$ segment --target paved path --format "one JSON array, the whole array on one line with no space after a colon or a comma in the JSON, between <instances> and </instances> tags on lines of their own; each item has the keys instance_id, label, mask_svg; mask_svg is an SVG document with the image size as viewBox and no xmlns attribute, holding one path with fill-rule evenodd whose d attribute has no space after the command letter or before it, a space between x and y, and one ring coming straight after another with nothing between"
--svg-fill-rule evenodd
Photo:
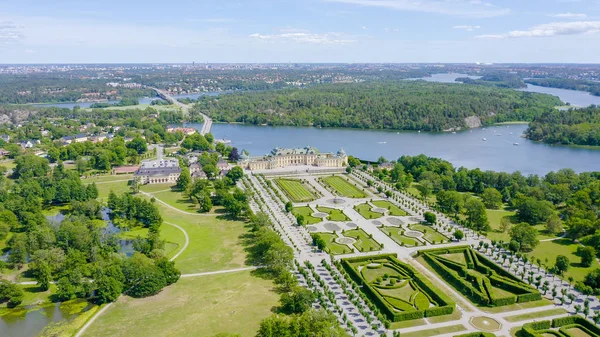
<instances>
[{"instance_id":1,"label":"paved path","mask_svg":"<svg viewBox=\"0 0 600 337\"><path fill-rule=\"evenodd\" d=\"M172 261L174 260L188 247L189 243L189 237L186 231L181 227L180 226L173 223L167 222L164 223L167 224L177 228L184 234L185 240L184 246L169 260Z\"/></svg>"}]
</instances>

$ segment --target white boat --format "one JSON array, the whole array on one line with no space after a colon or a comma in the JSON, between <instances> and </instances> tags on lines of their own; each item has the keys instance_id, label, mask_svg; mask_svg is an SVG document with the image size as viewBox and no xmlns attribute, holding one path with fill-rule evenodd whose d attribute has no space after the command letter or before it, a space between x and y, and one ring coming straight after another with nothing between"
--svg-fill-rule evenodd
<instances>
[{"instance_id":1,"label":"white boat","mask_svg":"<svg viewBox=\"0 0 600 337\"><path fill-rule=\"evenodd\" d=\"M378 144L386 144L386 142L384 141L382 142L378 142Z\"/></svg>"},{"instance_id":2,"label":"white boat","mask_svg":"<svg viewBox=\"0 0 600 337\"><path fill-rule=\"evenodd\" d=\"M496 134L496 136L502 136L502 134Z\"/></svg>"},{"instance_id":3,"label":"white boat","mask_svg":"<svg viewBox=\"0 0 600 337\"><path fill-rule=\"evenodd\" d=\"M418 130L418 134L419 133L422 131Z\"/></svg>"},{"instance_id":4,"label":"white boat","mask_svg":"<svg viewBox=\"0 0 600 337\"><path fill-rule=\"evenodd\" d=\"M452 134L456 134L456 132L452 132Z\"/></svg>"},{"instance_id":5,"label":"white boat","mask_svg":"<svg viewBox=\"0 0 600 337\"><path fill-rule=\"evenodd\" d=\"M487 139L486 138L482 138L483 141L487 141Z\"/></svg>"},{"instance_id":6,"label":"white boat","mask_svg":"<svg viewBox=\"0 0 600 337\"><path fill-rule=\"evenodd\" d=\"M520 144L516 142L512 144L515 146L518 146Z\"/></svg>"},{"instance_id":7,"label":"white boat","mask_svg":"<svg viewBox=\"0 0 600 337\"><path fill-rule=\"evenodd\" d=\"M399 134L399 132L396 133Z\"/></svg>"},{"instance_id":8,"label":"white boat","mask_svg":"<svg viewBox=\"0 0 600 337\"><path fill-rule=\"evenodd\" d=\"M514 134L512 133L514 132L509 132L510 135Z\"/></svg>"}]
</instances>

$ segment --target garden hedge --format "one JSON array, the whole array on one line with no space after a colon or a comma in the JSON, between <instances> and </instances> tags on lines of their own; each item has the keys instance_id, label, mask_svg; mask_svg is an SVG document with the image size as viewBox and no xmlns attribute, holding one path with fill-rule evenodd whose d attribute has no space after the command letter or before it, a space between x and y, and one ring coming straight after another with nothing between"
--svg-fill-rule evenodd
<instances>
[{"instance_id":1,"label":"garden hedge","mask_svg":"<svg viewBox=\"0 0 600 337\"><path fill-rule=\"evenodd\" d=\"M496 337L496 335L492 333L486 332L471 332L473 333L469 333L458 335L452 336L455 337Z\"/></svg>"},{"instance_id":2,"label":"garden hedge","mask_svg":"<svg viewBox=\"0 0 600 337\"><path fill-rule=\"evenodd\" d=\"M482 305L499 306L538 300L542 297L538 290L525 283L468 246L461 246L450 249L442 248L421 251L417 253L444 279L460 292L467 296L474 302ZM465 257L466 266L439 255L444 254L455 254L462 253ZM496 297L493 286L515 294L510 296ZM480 276L468 271L473 269L480 273Z\"/></svg>"},{"instance_id":3,"label":"garden hedge","mask_svg":"<svg viewBox=\"0 0 600 337\"><path fill-rule=\"evenodd\" d=\"M410 266L398 260L395 254L378 254L380 255L366 256L343 259L340 261L343 268L348 274L353 281L362 286L361 289L367 297L379 310L384 315L391 321L395 322L407 320L419 319L425 317L431 317L450 314L454 311L455 303L442 292L434 287L429 281ZM401 275L409 278L409 282L432 302L436 304L436 307L420 310L416 310L399 312L392 307L372 285L366 282L364 278L352 265L354 263L382 260L383 258L390 262L383 264L387 267L393 269ZM405 301L394 297L393 299L400 301Z\"/></svg>"},{"instance_id":4,"label":"garden hedge","mask_svg":"<svg viewBox=\"0 0 600 337\"><path fill-rule=\"evenodd\" d=\"M560 334L570 337L574 337L569 333L565 331L571 328L578 328L584 331L591 336L600 336L600 328L588 320L578 315L556 318L551 321L547 320L528 323L523 325L521 331L523 336L528 337L539 337L549 329L552 328L560 328Z\"/></svg>"}]
</instances>

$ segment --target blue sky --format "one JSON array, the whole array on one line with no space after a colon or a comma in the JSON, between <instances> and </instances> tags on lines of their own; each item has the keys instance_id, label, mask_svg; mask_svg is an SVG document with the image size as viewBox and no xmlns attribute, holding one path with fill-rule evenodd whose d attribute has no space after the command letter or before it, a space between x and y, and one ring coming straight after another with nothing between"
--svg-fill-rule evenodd
<instances>
[{"instance_id":1,"label":"blue sky","mask_svg":"<svg viewBox=\"0 0 600 337\"><path fill-rule=\"evenodd\" d=\"M20 0L0 2L0 63L177 62L492 62L551 62L600 63L600 0L306 0L168 1L145 0L63 1Z\"/></svg>"}]
</instances>

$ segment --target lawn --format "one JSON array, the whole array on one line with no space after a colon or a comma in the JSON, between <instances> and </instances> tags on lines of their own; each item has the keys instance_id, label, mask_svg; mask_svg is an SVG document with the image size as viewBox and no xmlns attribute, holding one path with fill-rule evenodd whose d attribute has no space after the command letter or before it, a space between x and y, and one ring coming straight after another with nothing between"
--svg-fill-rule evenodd
<instances>
[{"instance_id":1,"label":"lawn","mask_svg":"<svg viewBox=\"0 0 600 337\"><path fill-rule=\"evenodd\" d=\"M357 187L353 185L344 179L338 176L331 176L327 177L320 178L324 183L334 189L338 195L351 198L363 198L367 195Z\"/></svg>"},{"instance_id":2,"label":"lawn","mask_svg":"<svg viewBox=\"0 0 600 337\"><path fill-rule=\"evenodd\" d=\"M418 189L417 190L418 183L412 183L411 186L406 189L406 193L407 192L420 200L422 200L422 196ZM436 195L432 193L431 195L427 197L427 201L431 203L436 203L437 201Z\"/></svg>"},{"instance_id":3,"label":"lawn","mask_svg":"<svg viewBox=\"0 0 600 337\"><path fill-rule=\"evenodd\" d=\"M449 239L430 226L419 224L412 224L408 226L412 230L418 231L424 233L423 238L428 242L434 244L444 243L449 241Z\"/></svg>"},{"instance_id":4,"label":"lawn","mask_svg":"<svg viewBox=\"0 0 600 337\"><path fill-rule=\"evenodd\" d=\"M387 234L390 237L397 243L402 246L411 247L418 246L422 244L417 240L400 234L401 229L397 227L383 227L379 229Z\"/></svg>"},{"instance_id":5,"label":"lawn","mask_svg":"<svg viewBox=\"0 0 600 337\"><path fill-rule=\"evenodd\" d=\"M140 191L143 191L149 193L153 193L167 191L172 191L172 190L175 185L174 185L170 183L166 183L164 184L148 184L140 186Z\"/></svg>"},{"instance_id":6,"label":"lawn","mask_svg":"<svg viewBox=\"0 0 600 337\"><path fill-rule=\"evenodd\" d=\"M408 215L406 212L391 202L390 201L382 200L378 200L370 202L376 206L376 207L388 209L389 213L389 215L396 216L404 216Z\"/></svg>"},{"instance_id":7,"label":"lawn","mask_svg":"<svg viewBox=\"0 0 600 337\"><path fill-rule=\"evenodd\" d=\"M322 221L322 219L314 217L311 215L315 212L308 206L303 206L299 207L294 207L292 210L292 214L296 216L301 215L304 217L305 224L313 224L318 223Z\"/></svg>"},{"instance_id":8,"label":"lawn","mask_svg":"<svg viewBox=\"0 0 600 337\"><path fill-rule=\"evenodd\" d=\"M374 212L371 210L372 208L368 203L365 203L354 206L354 210L358 212L360 214L366 219L374 219L382 217L385 214Z\"/></svg>"},{"instance_id":9,"label":"lawn","mask_svg":"<svg viewBox=\"0 0 600 337\"><path fill-rule=\"evenodd\" d=\"M300 180L294 179L289 179L279 178L274 180L277 185L286 195L292 202L306 202L311 201L316 199L313 193L308 190Z\"/></svg>"},{"instance_id":10,"label":"lawn","mask_svg":"<svg viewBox=\"0 0 600 337\"><path fill-rule=\"evenodd\" d=\"M350 221L350 218L349 218L344 214L342 210L327 207L317 206L317 210L320 212L327 213L330 215L326 219L333 221L341 221L339 222L346 221Z\"/></svg>"},{"instance_id":11,"label":"lawn","mask_svg":"<svg viewBox=\"0 0 600 337\"><path fill-rule=\"evenodd\" d=\"M321 233L312 233L321 238L325 242L326 250L328 253L336 255L341 254L345 254L352 253L353 249L349 246L337 243L334 240L339 236L335 235L337 234L320 232Z\"/></svg>"},{"instance_id":12,"label":"lawn","mask_svg":"<svg viewBox=\"0 0 600 337\"><path fill-rule=\"evenodd\" d=\"M261 321L272 314L271 309L278 304L279 295L274 291L273 282L252 275L250 271L239 272L180 279L177 283L166 288L156 296L140 299L123 297L94 322L83 336L213 336L219 333L239 334L243 336L255 336Z\"/></svg>"},{"instance_id":13,"label":"lawn","mask_svg":"<svg viewBox=\"0 0 600 337\"><path fill-rule=\"evenodd\" d=\"M516 212L508 210L494 210L486 209L486 212L492 231L488 232L486 236L491 240L501 240L505 242L510 242L509 228L504 232L501 231L501 224L502 218L506 217L512 222L516 223L519 221L514 218L516 213ZM555 235L548 235L545 229L545 225L541 224L533 226L538 230L538 239L541 240L556 237Z\"/></svg>"},{"instance_id":14,"label":"lawn","mask_svg":"<svg viewBox=\"0 0 600 337\"><path fill-rule=\"evenodd\" d=\"M95 182L99 193L99 199L107 199L110 191L112 191L117 194L121 194L125 192L129 192L131 191L127 181L115 181ZM96 181L91 178L82 180L83 184L89 184Z\"/></svg>"},{"instance_id":15,"label":"lawn","mask_svg":"<svg viewBox=\"0 0 600 337\"><path fill-rule=\"evenodd\" d=\"M553 266L558 255L564 255L569 259L570 265L569 269L563 274L563 279L567 280L569 276L573 277L575 281L582 281L587 274L592 270L600 267L596 259L593 260L592 265L588 268L583 267L580 265L581 259L576 253L577 248L579 245L570 240L571 239L558 239L557 240L540 242L536 248L530 253L529 252L530 259L535 259L540 258L542 264L548 265L548 267ZM546 263L546 258L549 261Z\"/></svg>"},{"instance_id":16,"label":"lawn","mask_svg":"<svg viewBox=\"0 0 600 337\"><path fill-rule=\"evenodd\" d=\"M455 325L447 326L433 329L414 331L416 332L403 333L401 337L429 337L458 332L467 330L463 325L459 324Z\"/></svg>"},{"instance_id":17,"label":"lawn","mask_svg":"<svg viewBox=\"0 0 600 337\"><path fill-rule=\"evenodd\" d=\"M84 183L89 183L94 182L98 183L103 182L110 182L126 180L132 180L133 178L133 174L125 174L117 175L107 174L103 174L105 175L91 176L87 178L83 178L82 181Z\"/></svg>"},{"instance_id":18,"label":"lawn","mask_svg":"<svg viewBox=\"0 0 600 337\"><path fill-rule=\"evenodd\" d=\"M367 251L376 251L382 249L381 245L376 241L374 239L370 238L368 234L359 228L343 232L343 236L351 237L357 240L354 245L358 250L362 252Z\"/></svg>"},{"instance_id":19,"label":"lawn","mask_svg":"<svg viewBox=\"0 0 600 337\"><path fill-rule=\"evenodd\" d=\"M569 313L565 309L561 308L555 308L547 310L540 311L505 317L508 322L515 322L532 319L559 315Z\"/></svg>"}]
</instances>

